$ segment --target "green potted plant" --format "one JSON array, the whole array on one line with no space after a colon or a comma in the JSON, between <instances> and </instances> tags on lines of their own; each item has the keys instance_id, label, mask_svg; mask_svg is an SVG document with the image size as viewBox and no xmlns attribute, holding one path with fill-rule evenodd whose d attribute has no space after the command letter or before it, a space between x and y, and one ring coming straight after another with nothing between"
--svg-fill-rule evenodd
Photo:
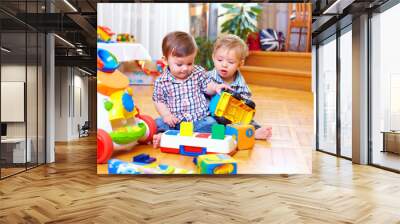
<instances>
[{"instance_id":1,"label":"green potted plant","mask_svg":"<svg viewBox=\"0 0 400 224\"><path fill-rule=\"evenodd\" d=\"M203 67L208 71L212 70L214 67L214 66L212 58L213 45L213 41L208 40L206 37L196 37L195 40L199 50L198 51L195 60L195 64L201 65Z\"/></svg>"},{"instance_id":2,"label":"green potted plant","mask_svg":"<svg viewBox=\"0 0 400 224\"><path fill-rule=\"evenodd\" d=\"M223 16L227 16L228 18L221 26L222 29L221 32L227 32L238 36L246 42L247 37L249 33L254 32L258 30L257 25L257 19L258 15L262 12L262 8L258 4L256 5L243 4L243 3L237 4L239 3L233 4L227 3L222 5L223 8L227 9L227 11L219 16L219 17Z\"/></svg>"}]
</instances>

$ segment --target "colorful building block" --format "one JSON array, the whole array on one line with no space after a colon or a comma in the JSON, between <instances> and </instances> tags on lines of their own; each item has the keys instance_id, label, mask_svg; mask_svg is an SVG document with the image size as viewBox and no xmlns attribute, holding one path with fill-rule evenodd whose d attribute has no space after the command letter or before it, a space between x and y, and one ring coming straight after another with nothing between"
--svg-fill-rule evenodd
<instances>
[{"instance_id":1,"label":"colorful building block","mask_svg":"<svg viewBox=\"0 0 400 224\"><path fill-rule=\"evenodd\" d=\"M151 157L147 154L140 154L138 155L133 158L133 162L145 164L149 164L155 162L156 160L156 158Z\"/></svg>"},{"instance_id":2,"label":"colorful building block","mask_svg":"<svg viewBox=\"0 0 400 224\"><path fill-rule=\"evenodd\" d=\"M151 157L147 154L140 154L138 155L133 158L133 162L141 162L146 160L150 158Z\"/></svg>"},{"instance_id":3,"label":"colorful building block","mask_svg":"<svg viewBox=\"0 0 400 224\"><path fill-rule=\"evenodd\" d=\"M213 124L212 127L212 139L224 139L225 137L225 126L220 124Z\"/></svg>"},{"instance_id":4,"label":"colorful building block","mask_svg":"<svg viewBox=\"0 0 400 224\"><path fill-rule=\"evenodd\" d=\"M240 150L251 149L254 147L255 141L254 135L255 131L254 126L252 125L232 124L226 126L225 134L235 136L235 139L237 143L237 149Z\"/></svg>"},{"instance_id":5,"label":"colorful building block","mask_svg":"<svg viewBox=\"0 0 400 224\"><path fill-rule=\"evenodd\" d=\"M111 37L116 33L113 33L109 27L103 26L97 26L97 35L98 41L103 42L107 42L111 41Z\"/></svg>"},{"instance_id":6,"label":"colorful building block","mask_svg":"<svg viewBox=\"0 0 400 224\"><path fill-rule=\"evenodd\" d=\"M208 154L206 155L201 155L197 157L197 163L198 173L203 174L237 174L237 161L228 155L224 154Z\"/></svg>"},{"instance_id":7,"label":"colorful building block","mask_svg":"<svg viewBox=\"0 0 400 224\"><path fill-rule=\"evenodd\" d=\"M180 136L193 136L193 123L191 122L181 122L180 125Z\"/></svg>"},{"instance_id":8,"label":"colorful building block","mask_svg":"<svg viewBox=\"0 0 400 224\"><path fill-rule=\"evenodd\" d=\"M164 164L159 164L155 163L147 164L132 162L127 162L120 160L116 159L112 159L108 161L108 173L111 174L191 174L194 172L193 171L185 169L178 168Z\"/></svg>"}]
</instances>

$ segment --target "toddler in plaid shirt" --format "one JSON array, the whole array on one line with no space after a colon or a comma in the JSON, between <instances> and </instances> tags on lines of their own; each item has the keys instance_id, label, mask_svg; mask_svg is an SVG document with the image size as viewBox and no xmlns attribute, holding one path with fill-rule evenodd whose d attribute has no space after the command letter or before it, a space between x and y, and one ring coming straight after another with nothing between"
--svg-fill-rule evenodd
<instances>
[{"instance_id":1,"label":"toddler in plaid shirt","mask_svg":"<svg viewBox=\"0 0 400 224\"><path fill-rule=\"evenodd\" d=\"M184 32L177 31L167 34L164 38L162 44L163 59L168 66L160 77L155 81L153 94L152 98L156 108L161 117L156 119L157 128L157 132L162 132L173 129L178 130L182 121L189 121L193 122L195 132L211 132L211 125L217 122L209 115L208 106L208 101L204 94L213 95L219 92L223 89L231 89L225 84L217 84L210 79L203 68L199 66L195 66L194 62L197 51L197 47L193 37ZM153 136L153 145L156 149L159 146L161 134L157 134Z\"/></svg>"},{"instance_id":2,"label":"toddler in plaid shirt","mask_svg":"<svg viewBox=\"0 0 400 224\"><path fill-rule=\"evenodd\" d=\"M218 37L214 45L213 54L212 56L215 68L212 71L208 72L208 75L214 82L222 84L224 83L228 85L236 92L240 94L243 98L247 99L251 99L251 92L239 70L240 66L244 65L244 61L248 54L248 50L247 46L242 39L235 35L229 34ZM251 123L256 129L255 134L255 139L264 139L269 140L272 135L272 127L263 127L259 125L253 120Z\"/></svg>"}]
</instances>

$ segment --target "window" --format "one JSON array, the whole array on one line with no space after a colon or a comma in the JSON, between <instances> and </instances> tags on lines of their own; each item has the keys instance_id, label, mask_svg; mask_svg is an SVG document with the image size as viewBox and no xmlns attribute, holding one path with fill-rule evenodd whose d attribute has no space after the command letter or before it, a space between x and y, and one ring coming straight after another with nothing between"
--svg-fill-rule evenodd
<instances>
[{"instance_id":1,"label":"window","mask_svg":"<svg viewBox=\"0 0 400 224\"><path fill-rule=\"evenodd\" d=\"M18 173L45 163L45 70L44 68L46 55L45 52L45 35L34 28L6 13L0 11L0 45L1 49L0 56L0 91L2 99L6 98L10 101L10 95L14 94L15 103L11 102L8 107L3 100L0 109L2 114L8 116L2 116L1 120L2 128L2 138L0 146L0 178L4 178L11 175ZM6 6L17 11L19 16L23 16L27 13L32 13L41 12L41 7L46 2L42 1L27 2L25 1L9 1L0 3L0 7ZM11 106L18 106L20 114L12 111Z\"/></svg>"},{"instance_id":2,"label":"window","mask_svg":"<svg viewBox=\"0 0 400 224\"><path fill-rule=\"evenodd\" d=\"M398 58L400 47L398 41L400 37L400 33L393 27L398 27L398 21L400 21L400 4L399 4L379 14L375 14L371 19L371 97L370 101L371 107L370 115L372 124L371 125L372 151L370 156L372 164L381 166L400 171L400 102L399 98L400 94L400 64Z\"/></svg>"},{"instance_id":3,"label":"window","mask_svg":"<svg viewBox=\"0 0 400 224\"><path fill-rule=\"evenodd\" d=\"M334 35L331 39L319 46L318 51L318 99L318 144L317 146L319 150L325 151L331 153L336 153L336 41Z\"/></svg>"},{"instance_id":4,"label":"window","mask_svg":"<svg viewBox=\"0 0 400 224\"><path fill-rule=\"evenodd\" d=\"M340 123L341 121L340 130L340 135L341 133L340 142L341 143L340 152L341 156L352 158L352 35L351 26L346 30L344 30L340 37Z\"/></svg>"}]
</instances>

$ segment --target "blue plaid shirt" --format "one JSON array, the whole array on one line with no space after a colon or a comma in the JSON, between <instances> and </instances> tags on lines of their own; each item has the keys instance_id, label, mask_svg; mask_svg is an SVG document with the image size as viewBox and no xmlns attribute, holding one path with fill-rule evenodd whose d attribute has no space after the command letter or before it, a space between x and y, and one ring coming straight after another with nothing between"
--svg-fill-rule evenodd
<instances>
[{"instance_id":1,"label":"blue plaid shirt","mask_svg":"<svg viewBox=\"0 0 400 224\"><path fill-rule=\"evenodd\" d=\"M239 70L238 70L236 74L236 78L235 79L230 85L230 87L238 93L244 98L246 99L250 99L251 97L251 93L250 89L246 83L244 79ZM208 72L207 71L207 75L211 78L211 80L219 84L225 83L223 82L225 81L221 78L216 69L215 69Z\"/></svg>"},{"instance_id":2,"label":"blue plaid shirt","mask_svg":"<svg viewBox=\"0 0 400 224\"><path fill-rule=\"evenodd\" d=\"M204 69L200 66L194 66L194 69L187 79L183 81L177 80L175 78L170 72L169 68L165 69L162 75L155 81L154 86L153 96L152 98L154 102L165 104L171 113L180 120L193 121L201 120L202 119L209 115L208 106L208 102L205 96L207 87L211 80L206 74Z\"/></svg>"}]
</instances>

